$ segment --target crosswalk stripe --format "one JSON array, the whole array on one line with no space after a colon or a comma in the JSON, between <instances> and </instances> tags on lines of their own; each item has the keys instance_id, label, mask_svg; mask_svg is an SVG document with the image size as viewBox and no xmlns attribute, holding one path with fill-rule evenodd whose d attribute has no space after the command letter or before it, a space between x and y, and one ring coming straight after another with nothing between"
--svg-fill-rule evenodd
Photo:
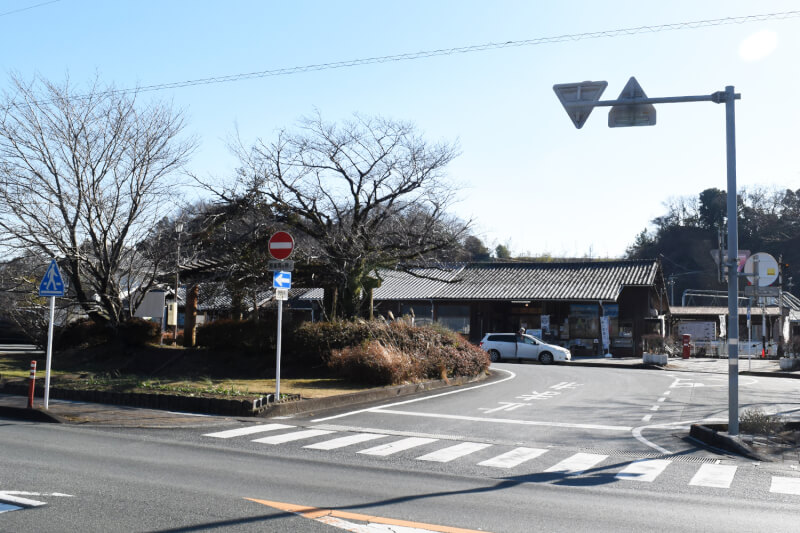
<instances>
[{"instance_id":1,"label":"crosswalk stripe","mask_svg":"<svg viewBox=\"0 0 800 533\"><path fill-rule=\"evenodd\" d=\"M618 473L615 477L622 480L631 480L647 482L651 482L655 480L657 476L661 474L672 461L661 459L641 459L631 463L624 469Z\"/></svg>"},{"instance_id":2,"label":"crosswalk stripe","mask_svg":"<svg viewBox=\"0 0 800 533\"><path fill-rule=\"evenodd\" d=\"M738 467L734 465L702 464L688 485L729 489Z\"/></svg>"},{"instance_id":3,"label":"crosswalk stripe","mask_svg":"<svg viewBox=\"0 0 800 533\"><path fill-rule=\"evenodd\" d=\"M380 438L385 438L387 435L371 433L361 433L358 434L335 438L315 444L304 446L304 448L324 450L332 450Z\"/></svg>"},{"instance_id":4,"label":"crosswalk stripe","mask_svg":"<svg viewBox=\"0 0 800 533\"><path fill-rule=\"evenodd\" d=\"M412 448L437 441L439 439L418 437L410 437L386 444L360 451L358 453L362 454L380 456L386 456Z\"/></svg>"},{"instance_id":5,"label":"crosswalk stripe","mask_svg":"<svg viewBox=\"0 0 800 533\"><path fill-rule=\"evenodd\" d=\"M271 424L261 424L212 433L204 434L203 436L219 438L230 438L240 436L250 435L259 433L291 428L296 427L291 425L273 423Z\"/></svg>"},{"instance_id":6,"label":"crosswalk stripe","mask_svg":"<svg viewBox=\"0 0 800 533\"><path fill-rule=\"evenodd\" d=\"M773 476L770 489L770 493L778 493L785 494L800 495L800 478L787 477Z\"/></svg>"},{"instance_id":7,"label":"crosswalk stripe","mask_svg":"<svg viewBox=\"0 0 800 533\"><path fill-rule=\"evenodd\" d=\"M579 475L607 458L609 455L593 454L580 452L575 454L564 460L546 469L545 472L552 473L563 473L569 475Z\"/></svg>"},{"instance_id":8,"label":"crosswalk stripe","mask_svg":"<svg viewBox=\"0 0 800 533\"><path fill-rule=\"evenodd\" d=\"M459 444L442 449L422 456L417 458L419 460L437 462L448 462L486 448L490 446L490 444L469 442L464 442Z\"/></svg>"},{"instance_id":9,"label":"crosswalk stripe","mask_svg":"<svg viewBox=\"0 0 800 533\"><path fill-rule=\"evenodd\" d=\"M486 466L500 468L511 468L517 466L522 463L535 458L547 452L546 449L520 447L484 461L477 464L480 466Z\"/></svg>"},{"instance_id":10,"label":"crosswalk stripe","mask_svg":"<svg viewBox=\"0 0 800 533\"><path fill-rule=\"evenodd\" d=\"M308 430L271 436L253 440L253 442L269 444L280 444L329 434L334 432L327 430L311 429L313 430Z\"/></svg>"}]
</instances>

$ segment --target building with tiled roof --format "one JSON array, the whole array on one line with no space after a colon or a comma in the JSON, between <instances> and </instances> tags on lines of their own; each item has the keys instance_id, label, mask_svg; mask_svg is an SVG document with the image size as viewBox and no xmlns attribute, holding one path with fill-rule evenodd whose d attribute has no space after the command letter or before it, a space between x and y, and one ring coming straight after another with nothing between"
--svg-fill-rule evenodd
<instances>
[{"instance_id":1,"label":"building with tiled roof","mask_svg":"<svg viewBox=\"0 0 800 533\"><path fill-rule=\"evenodd\" d=\"M602 317L608 320L609 348L614 355L641 354L641 337L646 334L663 332L663 316L668 310L665 286L660 263L655 260L616 260L606 261L473 263L379 271L381 284L373 293L376 314L413 315L416 322L438 322L461 333L475 343L487 332L513 332L522 327L548 340L566 345L578 353L594 353L602 351ZM321 301L324 292L317 288L301 298Z\"/></svg>"}]
</instances>

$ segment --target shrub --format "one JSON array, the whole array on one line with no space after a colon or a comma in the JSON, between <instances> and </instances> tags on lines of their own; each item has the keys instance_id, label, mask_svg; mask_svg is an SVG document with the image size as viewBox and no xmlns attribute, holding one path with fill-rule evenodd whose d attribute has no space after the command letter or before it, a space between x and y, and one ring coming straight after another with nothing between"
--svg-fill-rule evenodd
<instances>
[{"instance_id":1,"label":"shrub","mask_svg":"<svg viewBox=\"0 0 800 533\"><path fill-rule=\"evenodd\" d=\"M117 332L118 337L126 344L134 346L141 346L145 344L158 341L160 336L160 324L156 322L146 320L139 318L131 318L119 324Z\"/></svg>"},{"instance_id":2,"label":"shrub","mask_svg":"<svg viewBox=\"0 0 800 533\"><path fill-rule=\"evenodd\" d=\"M756 408L744 410L740 416L739 424L741 432L752 434L775 434L782 430L784 426L784 421L779 415L769 415L765 413L760 409Z\"/></svg>"},{"instance_id":3,"label":"shrub","mask_svg":"<svg viewBox=\"0 0 800 533\"><path fill-rule=\"evenodd\" d=\"M355 321L350 322L327 323L327 325L305 324L300 330L310 332L303 342L307 344L306 350L316 341L318 352L333 370L351 379L368 383L385 385L458 376L475 376L487 370L489 363L488 355L484 351L469 343L454 332L438 326L414 326L400 321L391 323ZM331 338L325 338L323 333L331 333ZM346 343L350 345L333 348Z\"/></svg>"},{"instance_id":4,"label":"shrub","mask_svg":"<svg viewBox=\"0 0 800 533\"><path fill-rule=\"evenodd\" d=\"M87 347L99 345L109 342L113 337L113 330L103 325L99 325L88 319L73 322L61 328L54 336L54 349L61 350L78 347Z\"/></svg>"},{"instance_id":5,"label":"shrub","mask_svg":"<svg viewBox=\"0 0 800 533\"><path fill-rule=\"evenodd\" d=\"M410 355L399 350L392 346L385 346L377 341L372 341L366 344L348 347L333 352L329 362L329 367L336 372L358 382L380 385L401 383L411 381L415 373L413 368L414 364Z\"/></svg>"},{"instance_id":6,"label":"shrub","mask_svg":"<svg viewBox=\"0 0 800 533\"><path fill-rule=\"evenodd\" d=\"M261 322L221 319L200 326L197 330L196 343L200 346L221 350L235 350L253 353L264 353L275 346L275 340L270 328L265 323Z\"/></svg>"}]
</instances>

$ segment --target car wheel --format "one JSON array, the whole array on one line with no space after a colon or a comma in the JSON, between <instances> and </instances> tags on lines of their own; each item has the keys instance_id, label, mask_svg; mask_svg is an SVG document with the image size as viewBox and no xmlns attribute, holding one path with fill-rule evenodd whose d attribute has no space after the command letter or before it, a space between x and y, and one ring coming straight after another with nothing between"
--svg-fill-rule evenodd
<instances>
[{"instance_id":1,"label":"car wheel","mask_svg":"<svg viewBox=\"0 0 800 533\"><path fill-rule=\"evenodd\" d=\"M549 364L553 363L554 359L551 353L547 352L540 354L539 359L539 361L543 364Z\"/></svg>"},{"instance_id":2,"label":"car wheel","mask_svg":"<svg viewBox=\"0 0 800 533\"><path fill-rule=\"evenodd\" d=\"M500 362L500 353L496 350L492 349L494 350L489 350L489 354L491 362Z\"/></svg>"}]
</instances>

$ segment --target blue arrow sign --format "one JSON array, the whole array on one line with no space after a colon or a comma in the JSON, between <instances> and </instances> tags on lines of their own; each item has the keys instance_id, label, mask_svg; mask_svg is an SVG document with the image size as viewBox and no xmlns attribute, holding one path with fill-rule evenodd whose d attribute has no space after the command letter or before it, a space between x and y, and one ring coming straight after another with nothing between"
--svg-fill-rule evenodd
<instances>
[{"instance_id":1,"label":"blue arrow sign","mask_svg":"<svg viewBox=\"0 0 800 533\"><path fill-rule=\"evenodd\" d=\"M50 264L40 284L38 294L43 297L51 297L49 296L63 297L65 293L65 286L59 269L55 259L53 259Z\"/></svg>"},{"instance_id":2,"label":"blue arrow sign","mask_svg":"<svg viewBox=\"0 0 800 533\"><path fill-rule=\"evenodd\" d=\"M291 272L286 272L280 271L274 273L273 284L273 288L289 289L291 286Z\"/></svg>"}]
</instances>

